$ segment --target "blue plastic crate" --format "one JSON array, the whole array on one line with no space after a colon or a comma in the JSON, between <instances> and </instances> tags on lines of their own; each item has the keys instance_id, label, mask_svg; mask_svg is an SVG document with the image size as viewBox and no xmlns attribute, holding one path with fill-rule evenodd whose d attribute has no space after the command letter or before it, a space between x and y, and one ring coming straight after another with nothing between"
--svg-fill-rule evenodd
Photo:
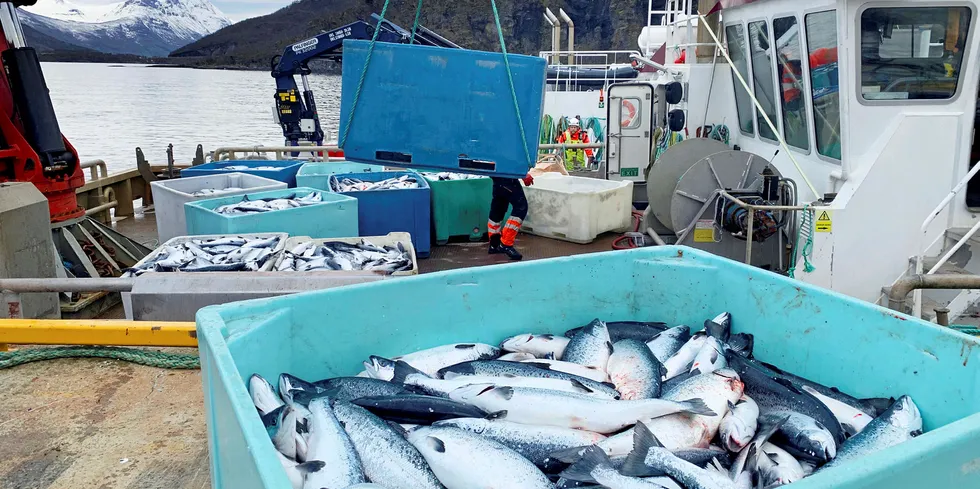
<instances>
[{"instance_id":1,"label":"blue plastic crate","mask_svg":"<svg viewBox=\"0 0 980 489\"><path fill-rule=\"evenodd\" d=\"M375 172L385 171L383 166L361 163L345 161L338 161L336 162L308 162L301 167L296 176L297 186L302 187L315 188L323 190L330 190L329 181L330 176L336 174Z\"/></svg>"},{"instance_id":2,"label":"blue plastic crate","mask_svg":"<svg viewBox=\"0 0 980 489\"><path fill-rule=\"evenodd\" d=\"M406 175L414 176L421 187L417 189L401 189L346 192L341 193L358 199L359 228L362 236L372 236L385 235L391 232L409 232L418 257L425 258L429 257L431 246L431 213L430 188L426 180L417 173L410 172L384 172L337 174L330 176L330 189L335 192L337 179L348 177L374 182Z\"/></svg>"},{"instance_id":3,"label":"blue plastic crate","mask_svg":"<svg viewBox=\"0 0 980 489\"><path fill-rule=\"evenodd\" d=\"M525 176L529 168L528 153L532 159L536 157L544 95L546 61L542 58L508 54L527 144L525 152L503 55L499 53L386 43L376 43L344 147L345 157L350 160L412 168L425 168L519 178ZM340 135L344 134L368 51L370 41L344 40Z\"/></svg>"},{"instance_id":4,"label":"blue plastic crate","mask_svg":"<svg viewBox=\"0 0 980 489\"><path fill-rule=\"evenodd\" d=\"M204 164L181 170L181 177L191 177L211 175L217 175L234 172L243 173L259 176L286 183L290 187L296 187L296 175L305 162L301 160L227 160ZM256 167L275 167L275 170L257 170ZM246 167L246 169L237 169L228 167Z\"/></svg>"},{"instance_id":5,"label":"blue plastic crate","mask_svg":"<svg viewBox=\"0 0 980 489\"><path fill-rule=\"evenodd\" d=\"M269 191L192 202L184 204L184 210L187 223L187 230L190 235L227 234L281 232L294 236L307 236L315 238L350 237L359 235L358 220L358 202L355 198L310 188L295 188L283 190ZM301 207L255 214L232 216L219 214L213 210L220 206L241 202L246 195L251 200L292 195L304 196L314 192L320 192L323 199L322 203Z\"/></svg>"},{"instance_id":6,"label":"blue plastic crate","mask_svg":"<svg viewBox=\"0 0 980 489\"><path fill-rule=\"evenodd\" d=\"M368 355L392 356L448 343L465 342L496 343L509 336L525 332L559 333L598 317L613 320L655 320L695 326L724 310L732 313L734 331L755 334L755 357L859 397L911 395L922 412L926 433L907 442L837 468L821 471L791 486L795 489L900 489L980 487L980 471L976 470L980 433L980 339L752 267L685 247L657 247L441 272L303 294L210 307L198 312L197 322L213 487L217 489L288 489L290 485L244 383L253 372L274 380L283 371L311 380L357 374Z\"/></svg>"}]
</instances>

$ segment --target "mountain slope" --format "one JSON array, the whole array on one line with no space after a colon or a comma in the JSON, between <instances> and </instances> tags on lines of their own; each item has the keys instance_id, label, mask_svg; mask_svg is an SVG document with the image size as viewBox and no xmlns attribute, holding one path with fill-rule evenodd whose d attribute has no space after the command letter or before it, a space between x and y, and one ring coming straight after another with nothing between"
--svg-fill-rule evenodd
<instances>
[{"instance_id":1,"label":"mountain slope","mask_svg":"<svg viewBox=\"0 0 980 489\"><path fill-rule=\"evenodd\" d=\"M131 0L104 6L78 6L63 0L41 0L36 6L21 8L21 19L24 25L45 36L69 44L108 53L124 53L148 56L164 56L176 48L187 44L230 24L229 20L207 0Z\"/></svg>"},{"instance_id":2,"label":"mountain slope","mask_svg":"<svg viewBox=\"0 0 980 489\"><path fill-rule=\"evenodd\" d=\"M245 66L267 68L271 57L290 44L359 19L369 20L371 13L381 11L384 2L380 0L300 0L270 15L240 22L174 51L172 57L199 58L195 61L201 65ZM550 50L550 27L544 22L543 13L546 6L557 12L558 7L564 8L576 23L576 49L634 49L640 31L645 23L648 0L498 0L498 5L508 50L515 53L536 54L541 50ZM485 50L500 50L490 4L485 0L426 0L422 14L422 24L464 47ZM414 19L414 2L397 2L390 6L387 18L409 30ZM563 44L568 41L563 32Z\"/></svg>"}]
</instances>

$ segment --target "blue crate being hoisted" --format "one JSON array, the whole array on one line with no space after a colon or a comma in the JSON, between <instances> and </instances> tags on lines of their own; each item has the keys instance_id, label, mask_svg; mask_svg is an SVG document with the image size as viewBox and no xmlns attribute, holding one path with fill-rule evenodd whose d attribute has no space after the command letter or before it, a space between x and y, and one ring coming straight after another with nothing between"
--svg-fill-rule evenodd
<instances>
[{"instance_id":1,"label":"blue crate being hoisted","mask_svg":"<svg viewBox=\"0 0 980 489\"><path fill-rule=\"evenodd\" d=\"M355 108L354 101L371 44L370 41L344 40L340 138L347 160L401 167L444 170L517 178L525 176L536 155L544 94L546 62L543 58L520 55L507 55L524 130L523 141L506 66L502 53L376 42Z\"/></svg>"}]
</instances>

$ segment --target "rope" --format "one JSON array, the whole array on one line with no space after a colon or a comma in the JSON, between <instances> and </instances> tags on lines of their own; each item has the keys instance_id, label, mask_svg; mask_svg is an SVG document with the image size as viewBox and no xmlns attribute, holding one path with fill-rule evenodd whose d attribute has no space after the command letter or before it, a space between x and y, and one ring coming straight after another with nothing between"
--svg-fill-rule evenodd
<instances>
[{"instance_id":1,"label":"rope","mask_svg":"<svg viewBox=\"0 0 980 489\"><path fill-rule=\"evenodd\" d=\"M389 6L390 0L385 0L384 5L370 43L369 48L354 97L350 113L342 137L339 142L338 146L342 149L345 145L354 117L363 86L377 40L383 22L384 22L387 10Z\"/></svg>"},{"instance_id":2,"label":"rope","mask_svg":"<svg viewBox=\"0 0 980 489\"><path fill-rule=\"evenodd\" d=\"M415 19L411 33L410 44L414 44L416 35L417 29L419 25L422 8L423 0L419 0L416 11Z\"/></svg>"},{"instance_id":3,"label":"rope","mask_svg":"<svg viewBox=\"0 0 980 489\"><path fill-rule=\"evenodd\" d=\"M805 239L805 243L802 249L802 256L804 263L804 273L812 273L816 269L809 260L812 255L813 243L813 224L814 218L813 211L805 204L802 213L801 222L798 231L797 237L794 243L792 255L792 262L788 272L789 278L795 278L795 273L797 265L797 255L796 251L801 239ZM802 236L805 232L806 236Z\"/></svg>"},{"instance_id":4,"label":"rope","mask_svg":"<svg viewBox=\"0 0 980 489\"><path fill-rule=\"evenodd\" d=\"M517 119L527 163L529 169L534 165L529 151L525 132L522 119L514 82L501 26L499 14L495 0L491 0L491 4L498 35L506 69L515 109L517 113Z\"/></svg>"},{"instance_id":5,"label":"rope","mask_svg":"<svg viewBox=\"0 0 980 489\"><path fill-rule=\"evenodd\" d=\"M593 142L598 143L603 143L605 139L600 119L596 117L591 117L584 121L583 130L587 131L591 129L593 134ZM604 148L599 148L595 150L595 159L597 163L603 160Z\"/></svg>"},{"instance_id":6,"label":"rope","mask_svg":"<svg viewBox=\"0 0 980 489\"><path fill-rule=\"evenodd\" d=\"M964 334L976 336L980 336L980 329L973 326L965 325L951 325L948 327Z\"/></svg>"},{"instance_id":7,"label":"rope","mask_svg":"<svg viewBox=\"0 0 980 489\"><path fill-rule=\"evenodd\" d=\"M178 354L129 348L111 347L77 346L67 346L63 347L22 349L9 352L0 352L0 370L32 362L65 358L104 358L120 360L153 367L172 369L200 369L200 362L197 355L185 354Z\"/></svg>"},{"instance_id":8,"label":"rope","mask_svg":"<svg viewBox=\"0 0 980 489\"><path fill-rule=\"evenodd\" d=\"M545 114L542 118L541 130L539 136L539 144L553 144L557 140L556 127L553 117L551 115ZM545 154L550 152L548 150L540 150L539 153Z\"/></svg>"}]
</instances>

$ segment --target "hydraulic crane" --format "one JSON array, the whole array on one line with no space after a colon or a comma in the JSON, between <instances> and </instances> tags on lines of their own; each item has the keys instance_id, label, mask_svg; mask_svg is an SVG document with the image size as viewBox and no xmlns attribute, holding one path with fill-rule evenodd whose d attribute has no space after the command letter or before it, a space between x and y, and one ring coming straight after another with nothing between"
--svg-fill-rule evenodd
<instances>
[{"instance_id":1,"label":"hydraulic crane","mask_svg":"<svg viewBox=\"0 0 980 489\"><path fill-rule=\"evenodd\" d=\"M305 142L322 145L324 136L317 111L314 96L307 79L311 71L308 65L311 60L324 59L337 62L341 62L344 39L372 39L376 28L380 29L376 41L394 43L412 43L412 37L410 32L386 20L378 24L379 16L371 14L375 24L359 20L339 28L321 33L315 37L301 41L285 48L282 55L275 56L272 60L272 76L276 79L277 90L275 95L277 120L282 127L287 146L296 146ZM415 44L459 49L459 46L423 26L419 26L414 39ZM295 78L299 73L304 88L300 94Z\"/></svg>"},{"instance_id":2,"label":"hydraulic crane","mask_svg":"<svg viewBox=\"0 0 980 489\"><path fill-rule=\"evenodd\" d=\"M84 210L78 206L75 191L85 183L77 152L61 132L35 50L27 45L15 7L34 4L37 0L16 0L0 3L0 26L4 34L0 37L0 53L5 73L0 78L0 182L11 181L32 182L47 199L52 224L84 216Z\"/></svg>"}]
</instances>

